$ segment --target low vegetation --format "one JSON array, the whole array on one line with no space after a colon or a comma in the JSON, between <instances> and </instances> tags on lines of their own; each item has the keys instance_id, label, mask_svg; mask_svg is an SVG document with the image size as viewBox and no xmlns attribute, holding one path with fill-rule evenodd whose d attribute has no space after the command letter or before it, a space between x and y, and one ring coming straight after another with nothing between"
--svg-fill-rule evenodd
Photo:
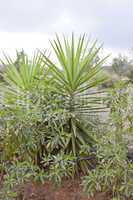
<instances>
[{"instance_id":1,"label":"low vegetation","mask_svg":"<svg viewBox=\"0 0 133 200\"><path fill-rule=\"evenodd\" d=\"M46 52L37 51L31 60L23 52L22 57L14 61L9 57L5 55L5 62L1 61L5 68L1 74L0 93L0 172L3 179L0 191L0 199L5 200L17 199L17 187L28 182L42 182L51 181L55 184L60 185L65 178L71 179L77 176L81 177L83 189L88 197L92 197L98 192L102 192L110 194L111 199L124 200L133 196L133 163L128 157L128 143L133 131L133 114L132 105L133 101L132 97L133 92L132 79L123 80L121 74L119 80L114 83L109 87L103 87L112 79L103 67L104 62L108 57L100 59L99 54L101 48L96 41L92 43L87 43L85 35L75 38L73 33L71 39L64 37L62 40L57 34L51 45L55 56L53 60ZM104 113L106 113L106 119L104 119Z\"/></svg>"}]
</instances>

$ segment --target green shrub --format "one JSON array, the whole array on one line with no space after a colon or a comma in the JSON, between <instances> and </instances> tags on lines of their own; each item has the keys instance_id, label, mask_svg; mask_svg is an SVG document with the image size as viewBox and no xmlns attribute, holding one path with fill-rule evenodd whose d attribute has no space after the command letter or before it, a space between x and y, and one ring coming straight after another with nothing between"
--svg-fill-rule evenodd
<instances>
[{"instance_id":1,"label":"green shrub","mask_svg":"<svg viewBox=\"0 0 133 200\"><path fill-rule=\"evenodd\" d=\"M123 82L120 81L114 88L111 92L111 96L109 97L110 103L110 110L111 108L110 116L108 124L108 132L99 139L99 143L96 147L96 157L98 164L94 170L90 171L88 175L83 178L83 183L84 190L88 196L94 196L97 192L101 192L110 193L113 199L125 200L126 199L133 196L133 163L128 160L128 138L132 133L132 122L130 121L130 117L132 114L130 106L131 106L127 85Z\"/></svg>"},{"instance_id":2,"label":"green shrub","mask_svg":"<svg viewBox=\"0 0 133 200\"><path fill-rule=\"evenodd\" d=\"M33 161L25 161L23 162L15 161L9 164L9 162L4 169L5 171L4 180L2 188L0 190L0 199L3 200L15 200L18 195L18 187L23 185L23 184L28 182L31 181L39 181L43 183L46 179L46 175L43 170L42 170L37 166L36 166L31 162Z\"/></svg>"},{"instance_id":3,"label":"green shrub","mask_svg":"<svg viewBox=\"0 0 133 200\"><path fill-rule=\"evenodd\" d=\"M93 196L98 192L103 192L112 194L112 197L116 197L121 200L122 198L123 200L128 197L132 197L133 193L133 164L128 161L127 158L127 150L125 146L119 143L116 144L113 138L111 140L106 135L105 140L101 140L101 144L97 146L98 150L96 154L98 154L96 156L98 160L98 164L96 168L94 170L90 171L88 175L83 178L83 183L84 190L88 195L89 196Z\"/></svg>"}]
</instances>

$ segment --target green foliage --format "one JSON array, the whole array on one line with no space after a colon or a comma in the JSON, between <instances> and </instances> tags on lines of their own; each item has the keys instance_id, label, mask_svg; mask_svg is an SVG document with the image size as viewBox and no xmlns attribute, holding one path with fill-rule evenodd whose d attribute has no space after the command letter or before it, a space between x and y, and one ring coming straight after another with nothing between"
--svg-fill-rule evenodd
<instances>
[{"instance_id":1,"label":"green foliage","mask_svg":"<svg viewBox=\"0 0 133 200\"><path fill-rule=\"evenodd\" d=\"M112 194L112 198L117 197L117 199L122 199L120 200L130 197L132 197L133 193L133 164L127 161L127 147L124 142L123 144L120 142L116 142L116 136L112 133L111 133L106 136L102 138L102 139L97 147L96 158L98 159L98 163L97 167L93 170L89 172L88 176L85 176L83 180L83 184L84 190L88 195L89 196L93 196L97 192L103 192Z\"/></svg>"},{"instance_id":2,"label":"green foliage","mask_svg":"<svg viewBox=\"0 0 133 200\"><path fill-rule=\"evenodd\" d=\"M128 146L127 146L129 134L132 134L132 123L130 120L132 114L131 109L130 94L126 83L120 81L111 91L109 99L110 107L111 110L110 117L108 124L108 131L106 135L103 135L96 147L96 156L98 163L97 167L93 170L89 172L88 176L84 176L83 183L84 190L89 196L93 196L97 192L103 192L112 194L112 198L123 200L133 196L133 163L127 160L128 150Z\"/></svg>"},{"instance_id":3,"label":"green foliage","mask_svg":"<svg viewBox=\"0 0 133 200\"><path fill-rule=\"evenodd\" d=\"M131 81L133 78L133 64L132 60L128 60L130 59L125 56L119 55L120 56L113 59L112 68L117 75L122 78L123 76L124 78L124 76L129 78Z\"/></svg>"},{"instance_id":4,"label":"green foliage","mask_svg":"<svg viewBox=\"0 0 133 200\"><path fill-rule=\"evenodd\" d=\"M34 165L33 165L32 161L23 161L25 162L14 161L6 166L5 168L4 183L2 188L0 191L0 199L3 200L14 200L18 196L17 191L18 193L18 186L22 185L27 182L32 181L40 181L43 183L46 178L44 171L43 171L38 167Z\"/></svg>"},{"instance_id":5,"label":"green foliage","mask_svg":"<svg viewBox=\"0 0 133 200\"><path fill-rule=\"evenodd\" d=\"M66 178L69 177L69 178L74 176L75 172L75 164L76 159L70 154L66 155L62 152L61 153L56 155L57 156L51 155L50 154L47 158L46 155L43 159L42 163L44 164L43 166L46 171L48 180L50 180L56 184L56 185L60 185L62 181L62 180L65 176Z\"/></svg>"},{"instance_id":6,"label":"green foliage","mask_svg":"<svg viewBox=\"0 0 133 200\"><path fill-rule=\"evenodd\" d=\"M83 187L88 196L94 196L96 192L108 192L112 194L112 198L123 199L133 196L133 164L127 160L128 149L127 147L129 135L132 135L133 128L132 93L132 85L131 81L122 81L122 79L107 91L101 91L99 86L107 80L106 75L102 69L102 65L106 58L100 60L99 53L101 46L99 48L96 41L89 45L86 41L85 35L79 37L77 40L72 33L71 39L64 37L63 40L57 36L51 43L56 59L56 63L45 53L37 51L31 60L27 55L22 52L15 63L10 57L6 56L6 63L1 62L6 66L5 71L1 74L2 78L0 85L0 104L1 108L0 113L0 171L4 176L4 181L0 198L3 200L15 199L17 195L16 190L17 187L29 181L39 181L44 182L48 180L52 181L56 184L61 184L62 179L67 178L72 178L77 174L84 174L88 173L83 179ZM106 122L106 126L100 126L98 114L105 111L108 106L110 110L109 118ZM94 160L95 166L91 164L90 157ZM115 68L117 72L117 66Z\"/></svg>"},{"instance_id":7,"label":"green foliage","mask_svg":"<svg viewBox=\"0 0 133 200\"><path fill-rule=\"evenodd\" d=\"M9 191L10 200L11 198L10 194L14 196L14 188L21 184L31 180L51 180L59 185L64 177L74 177L75 174L81 172L85 174L90 166L90 162L88 158L90 155L90 150L97 142L96 132L97 128L97 114L105 111L106 107L104 104L105 96L105 91L99 91L99 85L108 79L102 69L102 65L106 58L100 59L98 56L101 46L99 48L96 41L90 45L86 42L85 35L81 36L77 40L72 33L72 36L70 40L64 37L62 41L57 35L55 40L51 44L57 59L57 63L54 63L46 54L39 51L30 60L26 54L18 55L17 63L13 61L10 57L6 56L6 63L1 62L6 68L2 75L3 78L0 84L0 137L1 171L6 174L4 178L5 181L3 189Z\"/></svg>"},{"instance_id":8,"label":"green foliage","mask_svg":"<svg viewBox=\"0 0 133 200\"><path fill-rule=\"evenodd\" d=\"M96 46L96 41L88 49L88 43L86 44L85 40L85 36L79 38L76 44L75 39L73 33L72 36L71 41L64 37L63 43L57 35L55 40L51 44L57 58L58 62L57 64L53 63L49 58L44 55L43 59L46 65L50 68L54 81L55 92L61 96L62 96L62 108L66 115L67 113L67 121L65 127L65 132L67 132L70 137L66 150L68 154L72 151L74 156L80 156L79 153L83 145L87 144L92 146L95 142L90 132L89 125L89 118L96 113L104 110L105 108L102 103L103 98L102 95L98 95L100 91L92 91L100 84L105 81L107 77L105 75L101 69L101 65L104 63L105 58L96 62L94 62L101 48Z\"/></svg>"},{"instance_id":9,"label":"green foliage","mask_svg":"<svg viewBox=\"0 0 133 200\"><path fill-rule=\"evenodd\" d=\"M12 159L16 157L22 160L28 159L29 156L37 164L41 165L41 160L43 155L55 154L55 155L63 151L67 154L72 153L73 156L82 157L88 156L89 150L81 153L82 147L86 145L93 146L96 141L94 141L91 117L104 110L102 93L98 94L97 87L101 83L106 80L106 77L102 71L101 66L105 59L95 61L101 47L96 48L96 41L89 48L85 41L85 36L81 36L76 43L74 36L73 34L70 42L66 37L62 43L57 35L56 38L51 44L58 59L58 64L54 64L49 57L42 53L37 52L31 62L26 55L24 55L19 68L14 63L7 55L6 58L8 65L3 75L4 80L1 84L1 103L2 109L0 114L2 122L4 138L3 145L4 152L6 159ZM79 170L87 170L88 161L83 161Z\"/></svg>"},{"instance_id":10,"label":"green foliage","mask_svg":"<svg viewBox=\"0 0 133 200\"><path fill-rule=\"evenodd\" d=\"M126 135L130 135L132 133L133 123L133 111L132 107L133 108L132 104L133 100L132 94L133 90L133 85L131 84L128 83L130 82L120 80L115 84L113 88L109 90L109 95L108 102L110 106L111 111L110 113L110 117L112 122L112 126L116 132L117 133L121 132L121 135L126 134Z\"/></svg>"}]
</instances>

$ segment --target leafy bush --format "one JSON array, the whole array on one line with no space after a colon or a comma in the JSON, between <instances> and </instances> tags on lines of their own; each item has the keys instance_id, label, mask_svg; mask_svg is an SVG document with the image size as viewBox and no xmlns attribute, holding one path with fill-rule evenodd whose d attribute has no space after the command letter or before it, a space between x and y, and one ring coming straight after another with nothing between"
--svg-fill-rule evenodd
<instances>
[{"instance_id":1,"label":"leafy bush","mask_svg":"<svg viewBox=\"0 0 133 200\"><path fill-rule=\"evenodd\" d=\"M15 161L10 164L8 164L5 168L4 182L1 190L0 191L0 199L3 200L9 200L16 199L16 198L18 195L18 186L22 185L30 181L39 181L44 182L44 181L46 178L46 176L43 170L42 170L38 167L34 165L33 164L31 161L25 161L23 162Z\"/></svg>"},{"instance_id":2,"label":"leafy bush","mask_svg":"<svg viewBox=\"0 0 133 200\"><path fill-rule=\"evenodd\" d=\"M95 144L94 134L92 121L90 118L104 109L102 93L97 90L97 86L106 80L106 77L101 68L105 58L96 62L96 58L101 48L96 46L96 41L89 47L85 40L85 36L81 36L76 43L76 42L73 34L70 41L65 37L63 43L57 35L56 38L51 44L58 60L57 65L45 54L41 52L37 52L31 61L24 54L18 67L10 58L6 56L7 64L5 64L6 69L3 75L3 81L0 86L1 92L1 106L2 108L0 113L1 117L1 132L2 142L1 147L3 160L12 160L16 158L22 161L32 159L37 165L41 167L42 157L50 154L56 156L62 151L66 154L71 154L75 157L85 157L89 155L89 147L86 151L82 151L83 146L87 145L91 147ZM88 160L82 160L77 167L84 172L88 169Z\"/></svg>"},{"instance_id":3,"label":"leafy bush","mask_svg":"<svg viewBox=\"0 0 133 200\"><path fill-rule=\"evenodd\" d=\"M51 155L47 156L49 157L44 157L42 162L47 175L47 179L50 180L57 185L60 185L62 181L63 178L72 177L74 176L75 172L75 165L76 161L74 157L70 154L66 155L62 152L61 153L56 155L57 156Z\"/></svg>"},{"instance_id":4,"label":"leafy bush","mask_svg":"<svg viewBox=\"0 0 133 200\"><path fill-rule=\"evenodd\" d=\"M95 192L103 192L112 194L112 197L117 197L117 199L124 199L128 197L132 197L133 193L132 194L133 188L133 164L128 161L127 158L127 148L125 144L117 143L116 142L112 133L107 136L106 136L101 140L99 145L97 147L96 158L98 159L98 163L97 167L93 170L89 172L88 176L85 176L83 180L84 191L90 196L95 196L93 195L97 193Z\"/></svg>"},{"instance_id":5,"label":"leafy bush","mask_svg":"<svg viewBox=\"0 0 133 200\"><path fill-rule=\"evenodd\" d=\"M133 163L127 159L128 151L128 147L127 145L128 141L128 137L132 132L132 123L129 118L132 116L130 98L130 94L127 90L127 84L120 81L111 91L109 99L111 112L109 121L108 126L108 133L102 136L103 137L99 140L99 144L96 147L96 157L98 161L97 167L93 170L89 172L88 176L84 176L83 183L84 191L90 196L94 196L96 192L101 192L110 193L113 199L117 199L124 200L128 198L133 196Z\"/></svg>"}]
</instances>

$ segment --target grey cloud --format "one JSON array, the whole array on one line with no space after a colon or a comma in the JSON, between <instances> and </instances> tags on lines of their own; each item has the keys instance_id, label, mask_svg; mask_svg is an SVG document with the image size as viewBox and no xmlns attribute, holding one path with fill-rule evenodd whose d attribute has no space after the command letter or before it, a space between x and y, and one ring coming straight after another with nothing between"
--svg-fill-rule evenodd
<instances>
[{"instance_id":1,"label":"grey cloud","mask_svg":"<svg viewBox=\"0 0 133 200\"><path fill-rule=\"evenodd\" d=\"M24 1L16 0L0 0L0 6L1 10L0 15L0 31L15 32L40 32L48 34L52 34L54 32L68 32L74 31L80 33L85 32L89 34L93 35L103 41L107 46L112 47L125 48L129 48L133 46L133 30L132 26L133 10L133 0L22 0ZM65 12L68 16L71 23L63 24L63 17Z\"/></svg>"}]
</instances>

